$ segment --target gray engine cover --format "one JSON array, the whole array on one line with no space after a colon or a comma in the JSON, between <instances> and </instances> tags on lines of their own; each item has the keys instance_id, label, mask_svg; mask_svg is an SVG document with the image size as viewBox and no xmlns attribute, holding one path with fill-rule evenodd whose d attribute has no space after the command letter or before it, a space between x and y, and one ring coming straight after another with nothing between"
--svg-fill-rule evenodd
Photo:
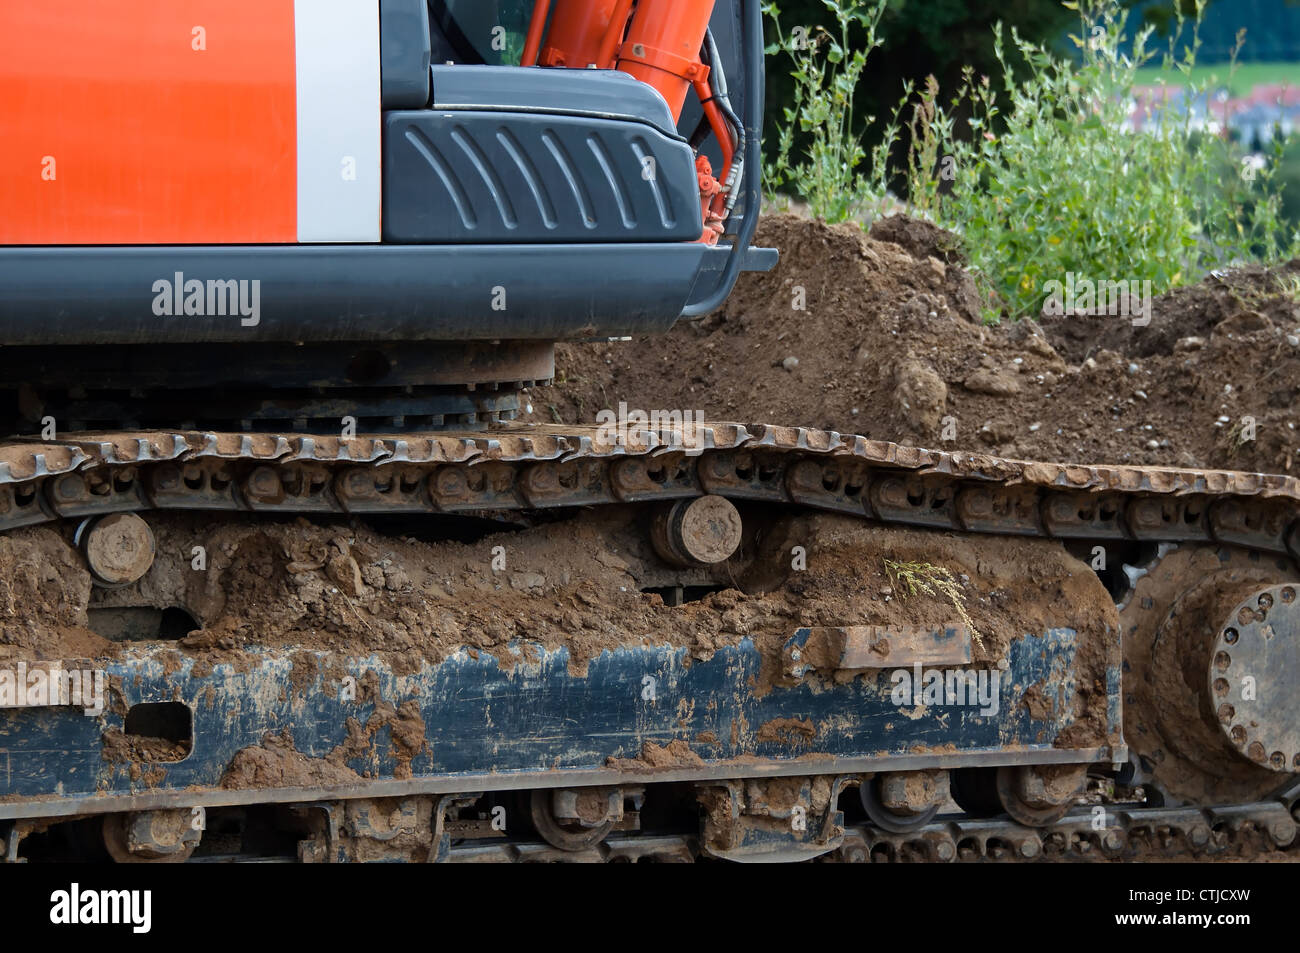
<instances>
[{"instance_id":1,"label":"gray engine cover","mask_svg":"<svg viewBox=\"0 0 1300 953\"><path fill-rule=\"evenodd\" d=\"M585 115L540 114L505 110L436 109L386 112L384 146L383 241L407 243L502 243L691 241L699 238L702 230L697 177L690 145L645 122Z\"/></svg>"}]
</instances>

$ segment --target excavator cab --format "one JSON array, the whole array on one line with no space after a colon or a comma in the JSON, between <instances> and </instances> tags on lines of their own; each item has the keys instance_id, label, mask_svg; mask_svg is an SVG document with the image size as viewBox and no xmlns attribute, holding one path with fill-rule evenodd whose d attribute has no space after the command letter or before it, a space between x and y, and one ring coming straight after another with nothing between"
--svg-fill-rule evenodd
<instances>
[{"instance_id":1,"label":"excavator cab","mask_svg":"<svg viewBox=\"0 0 1300 953\"><path fill-rule=\"evenodd\" d=\"M471 427L515 417L523 388L554 376L554 342L658 332L720 304L743 269L771 268L776 254L749 248L759 208L757 145L762 103L762 35L758 2L375 0L302 4L237 0L202 18L183 3L162 12L143 0L98 4L60 0L0 10L0 99L6 146L0 169L12 184L0 196L0 427L8 435L127 427L337 433L345 416L363 433ZM75 80L65 68L68 49L85 52Z\"/></svg>"}]
</instances>

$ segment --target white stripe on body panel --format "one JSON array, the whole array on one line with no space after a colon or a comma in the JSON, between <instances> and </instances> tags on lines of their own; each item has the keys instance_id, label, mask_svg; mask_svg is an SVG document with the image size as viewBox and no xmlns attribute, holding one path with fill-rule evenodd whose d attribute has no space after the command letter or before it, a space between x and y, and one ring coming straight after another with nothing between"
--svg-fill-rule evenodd
<instances>
[{"instance_id":1,"label":"white stripe on body panel","mask_svg":"<svg viewBox=\"0 0 1300 953\"><path fill-rule=\"evenodd\" d=\"M297 235L299 243L378 242L381 238L381 87L378 0L294 0L297 97Z\"/></svg>"}]
</instances>

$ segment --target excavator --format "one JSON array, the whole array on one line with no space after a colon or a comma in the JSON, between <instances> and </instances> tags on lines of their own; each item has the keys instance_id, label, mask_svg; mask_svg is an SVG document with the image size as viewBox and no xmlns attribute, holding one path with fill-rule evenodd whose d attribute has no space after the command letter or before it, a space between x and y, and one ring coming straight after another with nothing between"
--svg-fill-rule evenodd
<instances>
[{"instance_id":1,"label":"excavator","mask_svg":"<svg viewBox=\"0 0 1300 953\"><path fill-rule=\"evenodd\" d=\"M604 411L599 425L521 422L531 387L555 378L555 342L643 338L718 309L743 273L773 269L777 252L757 246L764 47L760 0L48 0L0 5L0 852L5 861L221 862L1054 861L1243 856L1293 845L1300 792L1300 484L1260 473L1024 461L926 449L783 424L713 420L684 408Z\"/></svg>"}]
</instances>

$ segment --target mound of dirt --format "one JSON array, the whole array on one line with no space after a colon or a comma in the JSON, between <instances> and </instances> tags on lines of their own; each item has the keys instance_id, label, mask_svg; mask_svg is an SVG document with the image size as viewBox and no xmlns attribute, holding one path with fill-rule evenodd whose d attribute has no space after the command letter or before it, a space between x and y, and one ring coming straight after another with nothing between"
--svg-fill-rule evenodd
<instances>
[{"instance_id":1,"label":"mound of dirt","mask_svg":"<svg viewBox=\"0 0 1300 953\"><path fill-rule=\"evenodd\" d=\"M744 275L724 309L699 320L679 322L668 334L624 342L564 344L557 351L557 383L531 392L531 421L592 423L601 409L698 410L713 419L819 427L936 448L981 451L1019 458L1288 472L1297 454L1295 402L1300 390L1300 259L1270 270L1254 267L1217 274L1156 299L1150 324L1139 328L1123 316L1071 316L987 326L980 322L985 303L963 264L958 239L932 225L897 216L875 222L869 235L852 225L831 227L787 214L763 220L757 242L781 250L781 261L772 273Z\"/></svg>"}]
</instances>

